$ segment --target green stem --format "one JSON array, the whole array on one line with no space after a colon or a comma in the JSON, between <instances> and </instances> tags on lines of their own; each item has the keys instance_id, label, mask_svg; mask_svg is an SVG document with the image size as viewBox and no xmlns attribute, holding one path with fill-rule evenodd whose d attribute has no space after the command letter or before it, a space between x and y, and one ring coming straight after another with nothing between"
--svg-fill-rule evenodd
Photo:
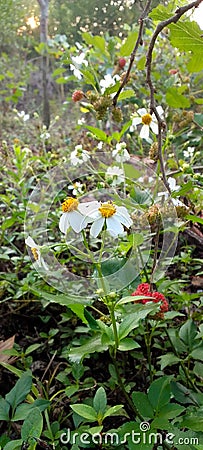
<instances>
[{"instance_id":1,"label":"green stem","mask_svg":"<svg viewBox=\"0 0 203 450\"><path fill-rule=\"evenodd\" d=\"M151 358L151 346L152 336L150 332L148 320L147 319L145 320L147 332L146 333L144 336L147 352L147 358L149 371L150 379L150 385L153 381L152 365Z\"/></svg>"},{"instance_id":2,"label":"green stem","mask_svg":"<svg viewBox=\"0 0 203 450\"><path fill-rule=\"evenodd\" d=\"M115 343L114 356L116 359L116 353L119 346L119 340L117 328L116 320L115 316L114 305L108 306L107 304L110 313L112 325L113 327L114 337Z\"/></svg>"}]
</instances>

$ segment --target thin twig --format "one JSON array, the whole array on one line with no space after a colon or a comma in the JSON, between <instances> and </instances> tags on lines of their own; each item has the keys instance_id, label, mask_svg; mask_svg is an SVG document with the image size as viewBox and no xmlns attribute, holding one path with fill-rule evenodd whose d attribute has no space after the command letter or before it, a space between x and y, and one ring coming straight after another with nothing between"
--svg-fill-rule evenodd
<instances>
[{"instance_id":1,"label":"thin twig","mask_svg":"<svg viewBox=\"0 0 203 450\"><path fill-rule=\"evenodd\" d=\"M146 5L139 19L139 25L140 23L139 30L137 40L134 47L133 52L131 53L129 66L122 83L121 84L116 94L113 98L113 102L112 102L114 107L116 106L118 99L119 96L125 85L126 85L129 78L129 75L131 71L135 57L136 53L138 49L139 45L142 45L143 39L144 19L147 17L151 3L152 0L148 0Z\"/></svg>"},{"instance_id":2,"label":"thin twig","mask_svg":"<svg viewBox=\"0 0 203 450\"><path fill-rule=\"evenodd\" d=\"M150 91L150 113L154 113L158 122L158 126L159 130L158 135L158 153L162 175L163 181L169 193L171 193L169 185L167 180L164 166L164 162L162 152L162 130L165 126L164 122L159 115L156 107L154 94L155 92L154 86L151 78L152 56L154 47L156 42L156 40L162 30L166 27L172 23L177 23L181 16L191 9L193 8L197 8L203 0L196 0L188 5L178 8L173 16L166 20L162 21L158 24L149 44L148 50L146 58L146 69L147 73L146 78Z\"/></svg>"}]
</instances>

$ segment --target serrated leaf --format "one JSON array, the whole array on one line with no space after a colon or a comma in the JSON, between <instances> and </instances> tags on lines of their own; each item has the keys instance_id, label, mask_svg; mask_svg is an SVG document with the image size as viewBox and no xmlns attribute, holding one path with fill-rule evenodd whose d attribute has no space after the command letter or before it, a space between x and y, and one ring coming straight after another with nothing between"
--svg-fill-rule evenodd
<instances>
[{"instance_id":1,"label":"serrated leaf","mask_svg":"<svg viewBox=\"0 0 203 450\"><path fill-rule=\"evenodd\" d=\"M201 55L203 54L203 40L201 36L202 35L202 31L196 21L187 21L179 21L175 24L169 25L170 33L170 40L173 46L181 50L186 51L191 51L194 53Z\"/></svg>"},{"instance_id":2,"label":"serrated leaf","mask_svg":"<svg viewBox=\"0 0 203 450\"><path fill-rule=\"evenodd\" d=\"M122 91L118 98L119 101L121 101L125 99L135 97L135 92L131 89L129 89L127 90L123 92Z\"/></svg>"},{"instance_id":3,"label":"serrated leaf","mask_svg":"<svg viewBox=\"0 0 203 450\"><path fill-rule=\"evenodd\" d=\"M85 309L84 305L82 305L78 303L76 304L71 304L67 307L73 312L78 316L76 317L79 317L83 323L87 324L87 321L84 314Z\"/></svg>"},{"instance_id":4,"label":"serrated leaf","mask_svg":"<svg viewBox=\"0 0 203 450\"><path fill-rule=\"evenodd\" d=\"M89 420L94 422L95 421L97 420L97 414L93 407L89 406L90 405L80 404L76 404L74 405L70 405L71 409L76 413L82 417Z\"/></svg>"},{"instance_id":5,"label":"serrated leaf","mask_svg":"<svg viewBox=\"0 0 203 450\"><path fill-rule=\"evenodd\" d=\"M185 95L180 94L177 88L175 87L169 87L166 94L166 101L168 105L174 108L186 108L190 107L190 103L189 99L184 96Z\"/></svg>"},{"instance_id":6,"label":"serrated leaf","mask_svg":"<svg viewBox=\"0 0 203 450\"><path fill-rule=\"evenodd\" d=\"M171 17L172 13L172 8L170 4L170 2L167 6L161 5L159 5L155 8L149 13L149 17L153 19L155 21L162 21L167 19ZM174 6L174 3L173 4Z\"/></svg>"},{"instance_id":7,"label":"serrated leaf","mask_svg":"<svg viewBox=\"0 0 203 450\"><path fill-rule=\"evenodd\" d=\"M74 362L80 362L84 357L89 355L89 354L97 352L102 352L106 350L107 350L108 346L101 343L101 336L99 335L98 337L98 335L91 338L84 344L78 347L72 347L69 352L69 359Z\"/></svg>"},{"instance_id":8,"label":"serrated leaf","mask_svg":"<svg viewBox=\"0 0 203 450\"><path fill-rule=\"evenodd\" d=\"M186 66L188 71L188 72L193 73L201 71L203 68L203 59L199 57L199 55L195 53L196 54L193 54ZM196 100L195 101L196 103Z\"/></svg>"},{"instance_id":9,"label":"serrated leaf","mask_svg":"<svg viewBox=\"0 0 203 450\"><path fill-rule=\"evenodd\" d=\"M86 126L86 128L92 132L100 141L107 142L108 138L108 137L105 132L98 128L91 126Z\"/></svg>"},{"instance_id":10,"label":"serrated leaf","mask_svg":"<svg viewBox=\"0 0 203 450\"><path fill-rule=\"evenodd\" d=\"M87 305L91 303L89 299L84 299L84 298L68 294L51 294L41 290L34 288L35 289L31 289L34 294L39 296L43 299L46 300L51 303L57 303L64 306L68 306L68 307L73 304L78 303Z\"/></svg>"},{"instance_id":11,"label":"serrated leaf","mask_svg":"<svg viewBox=\"0 0 203 450\"><path fill-rule=\"evenodd\" d=\"M121 56L129 56L133 50L137 39L138 33L137 31L130 32L124 43L120 48L119 52Z\"/></svg>"}]
</instances>

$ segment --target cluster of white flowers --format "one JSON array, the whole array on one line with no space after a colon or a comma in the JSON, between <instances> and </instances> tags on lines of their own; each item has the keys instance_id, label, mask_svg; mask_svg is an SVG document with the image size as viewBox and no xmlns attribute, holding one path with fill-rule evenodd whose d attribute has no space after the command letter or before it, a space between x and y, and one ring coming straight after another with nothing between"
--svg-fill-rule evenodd
<instances>
[{"instance_id":1,"label":"cluster of white flowers","mask_svg":"<svg viewBox=\"0 0 203 450\"><path fill-rule=\"evenodd\" d=\"M120 80L120 77L117 75L116 74L113 78L111 75L112 74L108 74L104 76L104 79L100 80L101 93L103 94L107 88L108 88L112 86L116 83L116 81Z\"/></svg>"},{"instance_id":2,"label":"cluster of white flowers","mask_svg":"<svg viewBox=\"0 0 203 450\"><path fill-rule=\"evenodd\" d=\"M131 116L132 122L130 129L130 132L134 132L138 125L142 124L142 126L140 132L140 137L150 142L152 141L149 137L150 129L151 129L153 133L157 135L158 133L158 123L155 114L149 114L145 108L142 108L138 109L136 113L135 113ZM156 109L161 119L163 119L163 116L164 112L161 106L158 106Z\"/></svg>"},{"instance_id":3,"label":"cluster of white flowers","mask_svg":"<svg viewBox=\"0 0 203 450\"><path fill-rule=\"evenodd\" d=\"M72 60L73 64L70 64L70 70L73 71L74 76L78 79L81 80L82 78L82 74L80 70L80 68L83 64L87 67L88 66L88 62L85 58L85 56L86 56L84 52L82 52L78 55L74 56L72 56Z\"/></svg>"},{"instance_id":4,"label":"cluster of white flowers","mask_svg":"<svg viewBox=\"0 0 203 450\"><path fill-rule=\"evenodd\" d=\"M68 189L71 190L72 190L72 194L76 196L83 193L84 191L84 184L83 184L79 182L77 182L73 183L74 184L68 186Z\"/></svg>"},{"instance_id":5,"label":"cluster of white flowers","mask_svg":"<svg viewBox=\"0 0 203 450\"><path fill-rule=\"evenodd\" d=\"M111 166L113 167L109 167L106 172L105 177L107 181L112 181L112 186L116 186L124 182L125 176L123 169L122 169L117 166Z\"/></svg>"},{"instance_id":6,"label":"cluster of white flowers","mask_svg":"<svg viewBox=\"0 0 203 450\"><path fill-rule=\"evenodd\" d=\"M91 223L90 234L92 237L96 238L105 226L110 235L114 237L124 233L124 225L128 228L133 224L132 220L126 208L122 206L117 206L112 202L110 201L102 203L96 201L80 203L76 198L69 197L62 203L62 209L63 213L60 218L59 225L60 231L65 235L70 227L77 233L81 232L82 230L86 228L87 224Z\"/></svg>"},{"instance_id":7,"label":"cluster of white flowers","mask_svg":"<svg viewBox=\"0 0 203 450\"><path fill-rule=\"evenodd\" d=\"M183 152L184 157L190 159L194 156L195 147L191 147L189 146L186 151L185 149Z\"/></svg>"},{"instance_id":8,"label":"cluster of white flowers","mask_svg":"<svg viewBox=\"0 0 203 450\"><path fill-rule=\"evenodd\" d=\"M22 111L18 112L17 110L17 114L18 118L22 119L24 122L25 122L30 119L30 115L25 113L25 111Z\"/></svg>"},{"instance_id":9,"label":"cluster of white flowers","mask_svg":"<svg viewBox=\"0 0 203 450\"><path fill-rule=\"evenodd\" d=\"M167 181L170 189L172 193L179 190L180 188L180 186L176 184L176 180L174 179L175 178L169 177ZM186 205L178 199L176 198L171 198L171 200L174 206L182 206L186 207ZM158 197L161 197L165 199L163 200L167 200L169 197L169 192L167 191L163 191L165 192L160 192L158 193Z\"/></svg>"},{"instance_id":10,"label":"cluster of white flowers","mask_svg":"<svg viewBox=\"0 0 203 450\"><path fill-rule=\"evenodd\" d=\"M129 160L130 158L130 156L126 148L126 143L124 142L120 142L122 143L117 143L115 148L112 152L112 157L115 158L116 161L120 163L120 162L124 162Z\"/></svg>"},{"instance_id":11,"label":"cluster of white flowers","mask_svg":"<svg viewBox=\"0 0 203 450\"><path fill-rule=\"evenodd\" d=\"M82 145L77 145L76 147L75 145L75 150L71 152L70 159L70 161L73 166L77 166L83 164L81 163L87 162L90 158L90 157L89 153L85 150L83 149Z\"/></svg>"}]
</instances>

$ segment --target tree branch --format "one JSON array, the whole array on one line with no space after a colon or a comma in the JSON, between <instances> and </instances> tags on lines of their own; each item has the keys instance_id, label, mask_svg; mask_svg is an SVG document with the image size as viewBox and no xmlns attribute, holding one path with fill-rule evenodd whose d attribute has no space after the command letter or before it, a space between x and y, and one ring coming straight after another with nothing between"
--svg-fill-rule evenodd
<instances>
[{"instance_id":1,"label":"tree branch","mask_svg":"<svg viewBox=\"0 0 203 450\"><path fill-rule=\"evenodd\" d=\"M147 17L151 3L152 0L148 0L146 5L139 19L139 25L140 23L139 30L137 40L134 47L133 52L131 53L129 66L126 73L122 83L121 84L116 94L113 98L113 106L115 107L116 105L120 94L127 82L129 78L129 75L131 71L135 57L139 45L142 45L143 34L144 24L144 19Z\"/></svg>"},{"instance_id":2,"label":"tree branch","mask_svg":"<svg viewBox=\"0 0 203 450\"><path fill-rule=\"evenodd\" d=\"M193 8L197 8L203 0L196 0L188 5L181 7L176 10L174 15L170 18L166 20L159 23L152 37L149 45L147 54L146 59L146 69L147 73L146 76L146 80L150 90L150 114L154 113L158 122L159 131L158 136L158 153L162 175L163 181L170 194L170 188L166 177L163 158L162 151L162 131L165 126L157 111L154 95L155 89L151 78L152 56L154 47L158 36L163 29L172 23L177 23L181 16L191 9Z\"/></svg>"}]
</instances>

